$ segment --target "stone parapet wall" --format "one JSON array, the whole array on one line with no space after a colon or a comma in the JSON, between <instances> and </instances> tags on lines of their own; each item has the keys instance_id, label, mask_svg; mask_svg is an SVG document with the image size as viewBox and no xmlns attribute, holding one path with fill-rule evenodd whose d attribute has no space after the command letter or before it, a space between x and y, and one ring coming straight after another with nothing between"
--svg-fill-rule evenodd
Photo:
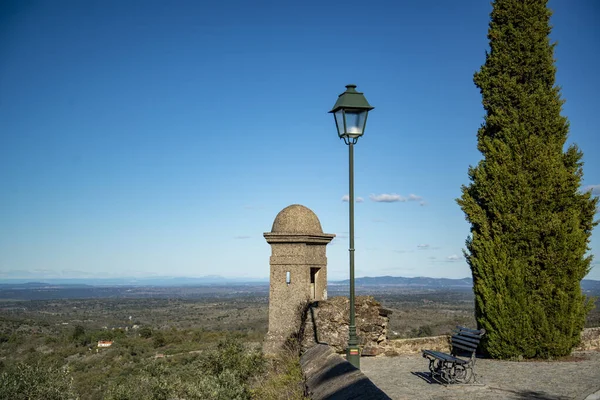
<instances>
[{"instance_id":1,"label":"stone parapet wall","mask_svg":"<svg viewBox=\"0 0 600 400\"><path fill-rule=\"evenodd\" d=\"M335 352L330 346L319 344L307 350L301 357L301 366L306 382L306 386L309 398L313 400L356 400L360 399L379 400L390 400L390 398L359 370Z\"/></svg>"},{"instance_id":2,"label":"stone parapet wall","mask_svg":"<svg viewBox=\"0 0 600 400\"><path fill-rule=\"evenodd\" d=\"M389 349L386 353L405 354L416 354L420 353L424 350L431 350L444 352L448 353L450 350L450 344L449 340L450 336L444 334L443 336L427 337L403 339L395 339L389 341Z\"/></svg>"},{"instance_id":3,"label":"stone parapet wall","mask_svg":"<svg viewBox=\"0 0 600 400\"><path fill-rule=\"evenodd\" d=\"M446 352L450 351L450 335L443 335L441 336L416 338L388 340L388 348L385 352L386 355L401 354L416 354L420 353L424 350L430 350ZM575 351L600 351L600 327L584 329L581 336L581 344L573 350Z\"/></svg>"}]
</instances>

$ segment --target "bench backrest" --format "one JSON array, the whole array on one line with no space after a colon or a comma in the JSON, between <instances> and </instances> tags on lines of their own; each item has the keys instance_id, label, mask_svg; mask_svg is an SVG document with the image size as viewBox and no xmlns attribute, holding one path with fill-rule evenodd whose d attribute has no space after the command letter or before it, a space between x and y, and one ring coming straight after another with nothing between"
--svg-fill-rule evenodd
<instances>
[{"instance_id":1,"label":"bench backrest","mask_svg":"<svg viewBox=\"0 0 600 400\"><path fill-rule=\"evenodd\" d=\"M451 338L452 350L452 354L456 356L460 351L468 353L470 358L473 358L482 336L486 333L484 329L479 330L475 330L459 326L457 326L455 332Z\"/></svg>"}]
</instances>

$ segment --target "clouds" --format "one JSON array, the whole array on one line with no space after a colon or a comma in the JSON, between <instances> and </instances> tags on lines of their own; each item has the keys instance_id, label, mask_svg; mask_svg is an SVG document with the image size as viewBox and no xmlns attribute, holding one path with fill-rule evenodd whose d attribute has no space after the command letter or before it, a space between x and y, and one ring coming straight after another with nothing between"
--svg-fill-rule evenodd
<instances>
[{"instance_id":1,"label":"clouds","mask_svg":"<svg viewBox=\"0 0 600 400\"><path fill-rule=\"evenodd\" d=\"M368 197L374 202L384 202L388 203L395 202L405 202L406 200L407 199L402 196L397 194L388 194L384 193L378 195L372 194Z\"/></svg>"},{"instance_id":2,"label":"clouds","mask_svg":"<svg viewBox=\"0 0 600 400\"><path fill-rule=\"evenodd\" d=\"M462 260L462 257L456 254L454 254L447 256L446 259L447 262L456 262Z\"/></svg>"},{"instance_id":3,"label":"clouds","mask_svg":"<svg viewBox=\"0 0 600 400\"><path fill-rule=\"evenodd\" d=\"M439 247L433 247L429 245L431 244L418 244L417 247L418 250L438 250L441 248Z\"/></svg>"},{"instance_id":4,"label":"clouds","mask_svg":"<svg viewBox=\"0 0 600 400\"><path fill-rule=\"evenodd\" d=\"M420 205L426 205L422 197L415 194L410 194L406 197L399 194L393 193L384 193L380 194L372 194L368 197L374 202L383 202L387 203L396 202L407 202L416 201L420 202Z\"/></svg>"},{"instance_id":5,"label":"clouds","mask_svg":"<svg viewBox=\"0 0 600 400\"><path fill-rule=\"evenodd\" d=\"M422 206L426 205L426 203L421 196L410 193L407 197L399 194L393 193L382 193L380 194L372 194L368 197L372 202L381 203L408 202L418 202ZM344 194L341 199L342 202L349 202L349 194ZM363 197L359 196L355 198L355 203L362 203L365 201Z\"/></svg>"},{"instance_id":6,"label":"clouds","mask_svg":"<svg viewBox=\"0 0 600 400\"><path fill-rule=\"evenodd\" d=\"M349 195L347 194L343 196L342 195L341 201L344 202L349 202ZM364 202L364 198L360 197L356 197L355 200L356 203L362 203Z\"/></svg>"},{"instance_id":7,"label":"clouds","mask_svg":"<svg viewBox=\"0 0 600 400\"><path fill-rule=\"evenodd\" d=\"M252 236L245 235L238 235L240 236L236 236L233 238L239 240L250 239L251 237Z\"/></svg>"},{"instance_id":8,"label":"clouds","mask_svg":"<svg viewBox=\"0 0 600 400\"><path fill-rule=\"evenodd\" d=\"M590 192L594 195L599 195L600 197L600 184L595 184L597 185L589 185L583 188L583 192L592 191Z\"/></svg>"}]
</instances>

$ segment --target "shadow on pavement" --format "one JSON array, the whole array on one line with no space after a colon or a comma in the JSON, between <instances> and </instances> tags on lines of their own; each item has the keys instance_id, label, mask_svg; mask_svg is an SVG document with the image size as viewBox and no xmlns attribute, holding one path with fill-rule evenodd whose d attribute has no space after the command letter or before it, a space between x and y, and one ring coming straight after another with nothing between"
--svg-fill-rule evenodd
<instances>
[{"instance_id":1,"label":"shadow on pavement","mask_svg":"<svg viewBox=\"0 0 600 400\"><path fill-rule=\"evenodd\" d=\"M427 382L429 384L437 384L439 385L440 383L436 381L431 378L431 373L429 372L411 372L411 374L420 378Z\"/></svg>"},{"instance_id":2,"label":"shadow on pavement","mask_svg":"<svg viewBox=\"0 0 600 400\"><path fill-rule=\"evenodd\" d=\"M392 400L390 397L374 385L368 378L365 377L337 390L323 398L323 400L361 400L365 399L372 400Z\"/></svg>"},{"instance_id":3,"label":"shadow on pavement","mask_svg":"<svg viewBox=\"0 0 600 400\"><path fill-rule=\"evenodd\" d=\"M517 399L522 399L545 400L566 400L570 397L558 396L552 395L544 392L524 390L522 391L513 391Z\"/></svg>"}]
</instances>

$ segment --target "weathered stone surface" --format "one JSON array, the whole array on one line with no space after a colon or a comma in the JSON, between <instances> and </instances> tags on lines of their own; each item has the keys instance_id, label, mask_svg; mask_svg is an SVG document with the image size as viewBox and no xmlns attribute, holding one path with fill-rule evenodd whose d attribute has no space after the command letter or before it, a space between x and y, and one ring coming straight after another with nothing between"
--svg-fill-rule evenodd
<instances>
[{"instance_id":1,"label":"weathered stone surface","mask_svg":"<svg viewBox=\"0 0 600 400\"><path fill-rule=\"evenodd\" d=\"M313 211L303 205L295 204L287 207L280 211L273 222L271 233L286 233L309 234L322 234L323 232L319 219Z\"/></svg>"},{"instance_id":2,"label":"weathered stone surface","mask_svg":"<svg viewBox=\"0 0 600 400\"><path fill-rule=\"evenodd\" d=\"M264 342L263 351L267 354L276 354L288 338L297 334L301 329L302 319L302 311L308 302L327 299L327 269L326 246L336 235L323 233L320 222L314 212L302 205L295 204L285 208L279 212L273 223L272 231L264 233L265 240L271 245L270 270L269 316L268 333Z\"/></svg>"},{"instance_id":3,"label":"weathered stone surface","mask_svg":"<svg viewBox=\"0 0 600 400\"><path fill-rule=\"evenodd\" d=\"M430 350L446 352L450 352L450 335L444 335L442 336L402 339L389 340L387 349L383 352L386 356L413 354L419 354L424 350ZM583 351L600 351L600 326L593 328L588 328L584 329L581 335L581 344L572 351L578 352Z\"/></svg>"},{"instance_id":4,"label":"weathered stone surface","mask_svg":"<svg viewBox=\"0 0 600 400\"><path fill-rule=\"evenodd\" d=\"M349 331L349 300L345 297L336 297L331 299L312 304L307 315L303 341L303 347L307 348L317 343L326 343L339 353L344 353L347 346ZM372 356L383 354L388 344L387 336L388 316L392 311L383 308L372 296L359 296L355 298L356 323L357 333L362 356Z\"/></svg>"},{"instance_id":5,"label":"weathered stone surface","mask_svg":"<svg viewBox=\"0 0 600 400\"><path fill-rule=\"evenodd\" d=\"M591 350L598 351L600 350L600 327L595 327L593 328L588 328L584 329L581 335L581 344L573 351L587 351Z\"/></svg>"},{"instance_id":6,"label":"weathered stone surface","mask_svg":"<svg viewBox=\"0 0 600 400\"><path fill-rule=\"evenodd\" d=\"M444 336L427 337L389 340L389 347L385 355L411 354L419 354L424 350L431 350L444 352L448 353L450 350L450 335L442 335Z\"/></svg>"},{"instance_id":7,"label":"weathered stone surface","mask_svg":"<svg viewBox=\"0 0 600 400\"><path fill-rule=\"evenodd\" d=\"M311 400L351 400L355 399L386 400L391 399L376 386L359 370L333 351L330 346L319 344L308 349L301 357L301 367L306 380L307 391Z\"/></svg>"}]
</instances>

